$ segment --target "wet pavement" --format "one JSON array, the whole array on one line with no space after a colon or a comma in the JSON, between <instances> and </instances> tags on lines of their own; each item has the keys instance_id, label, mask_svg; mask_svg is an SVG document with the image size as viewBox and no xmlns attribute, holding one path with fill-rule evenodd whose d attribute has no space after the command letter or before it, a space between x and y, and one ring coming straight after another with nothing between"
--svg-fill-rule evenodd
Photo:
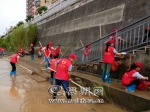
<instances>
[{"instance_id":1,"label":"wet pavement","mask_svg":"<svg viewBox=\"0 0 150 112\"><path fill-rule=\"evenodd\" d=\"M100 104L96 103L94 104L82 103L84 104L78 103L73 103L69 104L65 103L66 104L58 103L49 103L49 101L47 101L53 97L48 93L48 89L50 86L49 81L41 82L39 83L32 79L31 74L29 71L19 66L17 66L17 74L14 78L14 76L10 77L9 74L11 67L9 61L4 58L0 58L0 112L127 112L127 111L118 106L117 106L112 103L106 103ZM73 96L73 99L81 98L96 99L95 97L89 96L84 96L77 94ZM66 99L65 96L58 96L57 99ZM41 62L41 61L42 60L38 61Z\"/></svg>"}]
</instances>

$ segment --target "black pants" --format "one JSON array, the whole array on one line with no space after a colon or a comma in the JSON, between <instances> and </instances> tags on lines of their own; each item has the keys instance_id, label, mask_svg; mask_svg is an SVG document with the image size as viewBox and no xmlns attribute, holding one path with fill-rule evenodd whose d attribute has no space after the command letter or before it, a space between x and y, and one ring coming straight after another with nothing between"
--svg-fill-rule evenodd
<instances>
[{"instance_id":1,"label":"black pants","mask_svg":"<svg viewBox=\"0 0 150 112\"><path fill-rule=\"evenodd\" d=\"M13 73L16 69L16 67L15 63L10 62L10 63L12 67L12 71Z\"/></svg>"},{"instance_id":2,"label":"black pants","mask_svg":"<svg viewBox=\"0 0 150 112\"><path fill-rule=\"evenodd\" d=\"M59 56L59 54L56 54L56 58L60 57Z\"/></svg>"},{"instance_id":3,"label":"black pants","mask_svg":"<svg viewBox=\"0 0 150 112\"><path fill-rule=\"evenodd\" d=\"M52 79L54 75L54 71L49 72L51 73L51 77Z\"/></svg>"},{"instance_id":4,"label":"black pants","mask_svg":"<svg viewBox=\"0 0 150 112\"><path fill-rule=\"evenodd\" d=\"M129 85L128 86L134 85L134 83L137 87L140 83L140 80L138 79L134 79L136 80L131 81Z\"/></svg>"},{"instance_id":5,"label":"black pants","mask_svg":"<svg viewBox=\"0 0 150 112\"><path fill-rule=\"evenodd\" d=\"M147 39L148 38L149 40L150 36L145 35L143 41L144 43Z\"/></svg>"}]
</instances>

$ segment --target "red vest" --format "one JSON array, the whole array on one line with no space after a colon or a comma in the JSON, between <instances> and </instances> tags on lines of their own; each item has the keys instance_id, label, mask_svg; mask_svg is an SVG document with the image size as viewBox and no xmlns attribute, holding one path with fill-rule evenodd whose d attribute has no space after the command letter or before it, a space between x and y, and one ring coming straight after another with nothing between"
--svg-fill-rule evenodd
<instances>
[{"instance_id":1,"label":"red vest","mask_svg":"<svg viewBox=\"0 0 150 112\"><path fill-rule=\"evenodd\" d=\"M59 54L60 52L60 48L58 46L55 51L56 54Z\"/></svg>"},{"instance_id":2,"label":"red vest","mask_svg":"<svg viewBox=\"0 0 150 112\"><path fill-rule=\"evenodd\" d=\"M90 46L86 46L88 47L84 47L84 56L89 56L90 50Z\"/></svg>"},{"instance_id":3,"label":"red vest","mask_svg":"<svg viewBox=\"0 0 150 112\"><path fill-rule=\"evenodd\" d=\"M11 57L10 62L15 63L17 62L17 57L20 55L17 54L15 54Z\"/></svg>"},{"instance_id":4,"label":"red vest","mask_svg":"<svg viewBox=\"0 0 150 112\"><path fill-rule=\"evenodd\" d=\"M55 70L55 63L56 63L58 59L52 59L50 62L51 67L50 65L50 67L54 70ZM51 71L51 70L50 69L50 71Z\"/></svg>"},{"instance_id":5,"label":"red vest","mask_svg":"<svg viewBox=\"0 0 150 112\"><path fill-rule=\"evenodd\" d=\"M104 52L104 61L103 59L104 63L107 63L112 64L114 61L114 51L113 53L114 47L110 46L109 45L108 51L109 52ZM105 51L106 47L104 50Z\"/></svg>"},{"instance_id":6,"label":"red vest","mask_svg":"<svg viewBox=\"0 0 150 112\"><path fill-rule=\"evenodd\" d=\"M65 58L63 59L61 59L57 67L57 71L55 75L56 78L63 80L67 80L68 82L69 78L68 69L70 65L72 65L71 61Z\"/></svg>"},{"instance_id":7,"label":"red vest","mask_svg":"<svg viewBox=\"0 0 150 112\"><path fill-rule=\"evenodd\" d=\"M49 57L50 55L50 50L45 49L44 52L44 56Z\"/></svg>"},{"instance_id":8,"label":"red vest","mask_svg":"<svg viewBox=\"0 0 150 112\"><path fill-rule=\"evenodd\" d=\"M133 74L137 72L136 70L132 70L129 72L127 72L123 75L122 80L121 80L123 85L126 86L132 81L136 79L136 77L132 77Z\"/></svg>"}]
</instances>

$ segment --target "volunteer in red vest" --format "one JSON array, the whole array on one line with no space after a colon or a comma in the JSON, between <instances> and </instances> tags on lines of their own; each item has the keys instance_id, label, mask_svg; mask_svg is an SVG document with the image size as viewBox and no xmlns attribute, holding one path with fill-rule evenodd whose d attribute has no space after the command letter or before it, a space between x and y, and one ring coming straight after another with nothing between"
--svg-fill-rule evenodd
<instances>
[{"instance_id":1,"label":"volunteer in red vest","mask_svg":"<svg viewBox=\"0 0 150 112\"><path fill-rule=\"evenodd\" d=\"M34 48L33 44L30 44L30 49L29 49L31 61L34 61Z\"/></svg>"},{"instance_id":2,"label":"volunteer in red vest","mask_svg":"<svg viewBox=\"0 0 150 112\"><path fill-rule=\"evenodd\" d=\"M114 43L116 43L116 36L117 28L115 28L112 30L113 34L111 35L109 40L112 40L110 39L114 40ZM122 39L121 36L118 35L117 38L118 36L118 46L120 46L120 42L121 40L125 41L127 40Z\"/></svg>"},{"instance_id":3,"label":"volunteer in red vest","mask_svg":"<svg viewBox=\"0 0 150 112\"><path fill-rule=\"evenodd\" d=\"M55 66L58 59L56 55L56 54L53 53L52 59L50 61L50 66L51 64L50 69L50 73L51 75L50 80L50 84L53 84L54 75L56 71L56 67Z\"/></svg>"},{"instance_id":4,"label":"volunteer in red vest","mask_svg":"<svg viewBox=\"0 0 150 112\"><path fill-rule=\"evenodd\" d=\"M71 73L70 73L72 69L72 64L74 60L78 60L77 59L75 54L70 54L68 57L68 59L66 58L61 59L57 61L57 67L56 65L57 70L55 76L56 83L55 85L57 89L56 88L53 94L53 99L55 99L57 95L58 89L59 91L58 86L59 86L63 85L62 86L64 90L65 90L67 99L71 99L71 94L69 92L69 81Z\"/></svg>"},{"instance_id":5,"label":"volunteer in red vest","mask_svg":"<svg viewBox=\"0 0 150 112\"><path fill-rule=\"evenodd\" d=\"M2 53L2 47L0 47L0 56Z\"/></svg>"},{"instance_id":6,"label":"volunteer in red vest","mask_svg":"<svg viewBox=\"0 0 150 112\"><path fill-rule=\"evenodd\" d=\"M51 42L49 42L49 51L51 52L50 57L50 61L52 58L52 54L55 52L53 46L52 48L53 43Z\"/></svg>"},{"instance_id":7,"label":"volunteer in red vest","mask_svg":"<svg viewBox=\"0 0 150 112\"><path fill-rule=\"evenodd\" d=\"M3 55L4 53L4 48L0 47L0 55Z\"/></svg>"},{"instance_id":8,"label":"volunteer in red vest","mask_svg":"<svg viewBox=\"0 0 150 112\"><path fill-rule=\"evenodd\" d=\"M119 53L118 53L114 47L114 40L109 40L106 45L106 48L104 50L104 59L103 60L104 64L104 68L102 74L102 80L105 82L110 84L111 83L110 78L110 71L112 63L113 63L115 54L119 55L123 54L127 54L125 52Z\"/></svg>"},{"instance_id":9,"label":"volunteer in red vest","mask_svg":"<svg viewBox=\"0 0 150 112\"><path fill-rule=\"evenodd\" d=\"M51 45L47 44L48 45L41 50L44 50L44 60L46 63L45 68L47 69L48 68L50 64L49 65L50 57L50 56L52 52L52 50L50 50L50 46Z\"/></svg>"},{"instance_id":10,"label":"volunteer in red vest","mask_svg":"<svg viewBox=\"0 0 150 112\"><path fill-rule=\"evenodd\" d=\"M38 58L41 58L42 52L42 47L39 47L38 52Z\"/></svg>"},{"instance_id":11,"label":"volunteer in red vest","mask_svg":"<svg viewBox=\"0 0 150 112\"><path fill-rule=\"evenodd\" d=\"M60 46L59 44L55 49L56 57L58 58L61 51Z\"/></svg>"},{"instance_id":12,"label":"volunteer in red vest","mask_svg":"<svg viewBox=\"0 0 150 112\"><path fill-rule=\"evenodd\" d=\"M90 48L91 50L90 44L89 44L84 47L84 51L82 57L82 62L89 60L88 59L88 57L90 53Z\"/></svg>"},{"instance_id":13,"label":"volunteer in red vest","mask_svg":"<svg viewBox=\"0 0 150 112\"><path fill-rule=\"evenodd\" d=\"M17 53L11 56L10 63L12 67L12 69L10 73L10 77L11 76L14 74L15 76L16 72L16 65L14 65L18 62L19 56L21 53L21 51L17 51Z\"/></svg>"},{"instance_id":14,"label":"volunteer in red vest","mask_svg":"<svg viewBox=\"0 0 150 112\"><path fill-rule=\"evenodd\" d=\"M141 62L136 62L132 64L130 68L131 69L128 69L125 73L122 78L122 80L121 80L123 85L126 86L126 90L128 90L130 92L134 92L135 88L140 84L140 79L144 80L148 80L148 77L145 77L140 74L140 71L143 70L143 66Z\"/></svg>"},{"instance_id":15,"label":"volunteer in red vest","mask_svg":"<svg viewBox=\"0 0 150 112\"><path fill-rule=\"evenodd\" d=\"M24 55L24 47L22 46L20 46L20 51L21 49L22 58Z\"/></svg>"}]
</instances>

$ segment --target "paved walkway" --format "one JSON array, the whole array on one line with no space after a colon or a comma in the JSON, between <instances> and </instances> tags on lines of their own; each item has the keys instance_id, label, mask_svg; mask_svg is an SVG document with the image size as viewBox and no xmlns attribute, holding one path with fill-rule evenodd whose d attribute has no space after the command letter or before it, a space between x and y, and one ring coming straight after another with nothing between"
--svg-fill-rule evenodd
<instances>
[{"instance_id":1,"label":"paved walkway","mask_svg":"<svg viewBox=\"0 0 150 112\"><path fill-rule=\"evenodd\" d=\"M50 103L49 104L48 99L51 99L51 95L49 95L47 91L49 86L50 86L49 82L43 82L39 83L32 79L31 76L30 72L29 72L25 69L19 66L17 66L17 73L16 77L10 77L9 74L11 67L9 63L10 62L3 58L0 59L0 60L0 112L111 112L126 112L126 110L122 109L119 107L118 107L112 103L108 104L86 104L88 103L80 104L73 104L75 103L69 104L64 104L60 103L56 104ZM85 98L94 98L90 96L86 97L81 95L76 94L78 95L73 96L73 99L80 98L78 99ZM61 96L56 97L59 99L65 99L65 96L59 97ZM41 62L42 59L38 61Z\"/></svg>"}]
</instances>

